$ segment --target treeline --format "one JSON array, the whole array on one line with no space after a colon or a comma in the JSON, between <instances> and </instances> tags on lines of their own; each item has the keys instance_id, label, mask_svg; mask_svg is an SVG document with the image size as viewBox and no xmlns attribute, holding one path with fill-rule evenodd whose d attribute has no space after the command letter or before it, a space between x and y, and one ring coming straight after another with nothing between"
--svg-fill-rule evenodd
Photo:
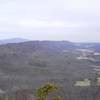
<instances>
[{"instance_id":1,"label":"treeline","mask_svg":"<svg viewBox=\"0 0 100 100\"><path fill-rule=\"evenodd\" d=\"M55 84L51 83L47 83L43 85L35 90L35 94L34 95L33 90L28 89L30 90L27 89L21 90L15 92L9 93L4 93L0 95L0 100L46 100L47 96L51 93L52 93L56 92L58 88ZM55 96L51 98L53 99L51 100L60 100L60 96Z\"/></svg>"}]
</instances>

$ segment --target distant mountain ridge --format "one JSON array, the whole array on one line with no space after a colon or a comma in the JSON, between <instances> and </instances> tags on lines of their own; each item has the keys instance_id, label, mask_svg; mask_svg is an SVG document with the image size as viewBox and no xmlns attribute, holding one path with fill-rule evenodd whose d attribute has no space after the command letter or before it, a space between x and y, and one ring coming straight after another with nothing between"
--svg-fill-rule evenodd
<instances>
[{"instance_id":1,"label":"distant mountain ridge","mask_svg":"<svg viewBox=\"0 0 100 100\"><path fill-rule=\"evenodd\" d=\"M25 42L29 41L29 40L21 38L12 38L10 39L0 40L0 45L11 43L18 43Z\"/></svg>"},{"instance_id":2,"label":"distant mountain ridge","mask_svg":"<svg viewBox=\"0 0 100 100\"><path fill-rule=\"evenodd\" d=\"M20 38L12 38L10 39L0 40L0 45L13 44L14 46L16 42L17 44L16 45L20 46L20 45L24 46L22 45L26 46L25 45L29 47L30 46L35 46L36 48L47 49L51 50L52 48L52 50L56 48L56 51L58 49L59 50L68 48L66 49L74 49L78 48L82 49L80 48L84 49L82 48L87 49L93 49L98 52L100 52L100 43L76 43L68 41L58 41L44 40L31 40Z\"/></svg>"}]
</instances>

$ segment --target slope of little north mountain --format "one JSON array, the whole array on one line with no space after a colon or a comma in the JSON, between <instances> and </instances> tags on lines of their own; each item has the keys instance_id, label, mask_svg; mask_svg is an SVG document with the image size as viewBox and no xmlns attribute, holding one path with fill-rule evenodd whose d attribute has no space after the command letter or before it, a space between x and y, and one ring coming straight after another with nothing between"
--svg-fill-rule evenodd
<instances>
[{"instance_id":1,"label":"slope of little north mountain","mask_svg":"<svg viewBox=\"0 0 100 100\"><path fill-rule=\"evenodd\" d=\"M92 82L93 81L95 77L99 77L99 75L94 69L95 66L99 67L100 65L100 56L95 47L90 47L86 48L80 44L82 46L79 46L74 43L66 41L32 41L28 42L18 43L13 43L0 46L0 89L6 93L8 91L16 91L22 89L34 89L44 83L50 81L48 82L53 82L59 86L59 90L58 94L64 98L62 98L63 100L66 98L69 100L68 98L70 98L70 100L78 100L85 100L80 98L85 98L88 94L90 99L91 97L92 99L90 92L91 94L91 88L89 87L79 87L75 86L76 81L81 80L87 79L91 81ZM95 55L95 53L97 54L99 55ZM88 99L86 100L91 100L89 99Z\"/></svg>"},{"instance_id":2,"label":"slope of little north mountain","mask_svg":"<svg viewBox=\"0 0 100 100\"><path fill-rule=\"evenodd\" d=\"M10 43L19 43L28 41L30 40L19 38L14 38L10 39L0 40L0 45L2 45Z\"/></svg>"}]
</instances>

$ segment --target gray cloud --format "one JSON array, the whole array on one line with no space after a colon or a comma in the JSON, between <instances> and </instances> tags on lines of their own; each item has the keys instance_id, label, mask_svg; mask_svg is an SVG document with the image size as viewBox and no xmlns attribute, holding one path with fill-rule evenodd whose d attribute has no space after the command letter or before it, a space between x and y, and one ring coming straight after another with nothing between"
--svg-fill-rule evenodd
<instances>
[{"instance_id":1,"label":"gray cloud","mask_svg":"<svg viewBox=\"0 0 100 100\"><path fill-rule=\"evenodd\" d=\"M100 41L99 37L100 37L99 33L100 31L100 5L99 7L100 1L98 0L0 0L0 38L3 39L5 38L20 37L32 39L37 39L44 40L42 39L58 40L62 40L81 41Z\"/></svg>"}]
</instances>

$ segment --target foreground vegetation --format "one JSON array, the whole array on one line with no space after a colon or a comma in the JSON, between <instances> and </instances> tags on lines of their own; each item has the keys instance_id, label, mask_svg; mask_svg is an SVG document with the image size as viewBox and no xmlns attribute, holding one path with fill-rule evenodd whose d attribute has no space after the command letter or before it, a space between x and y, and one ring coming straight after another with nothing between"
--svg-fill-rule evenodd
<instances>
[{"instance_id":1,"label":"foreground vegetation","mask_svg":"<svg viewBox=\"0 0 100 100\"><path fill-rule=\"evenodd\" d=\"M53 83L49 83L49 82L36 89L36 91L35 91L35 95L33 94L35 96L35 98L31 98L32 100L46 100L47 97L49 94L57 91L58 87L54 84ZM3 95L4 94L0 95L0 100L9 100L9 98L8 95L5 94ZM60 100L60 96L54 96L54 97L52 97L52 100ZM23 93L19 95L21 95L24 96L24 99L21 100L30 100L30 98L26 98L26 96L27 94L25 95L25 94L23 95ZM15 100L19 100L18 98L15 98ZM17 94L16 94L17 97ZM25 92L25 91L24 92ZM20 97L20 96L19 97ZM20 99L21 99L21 98Z\"/></svg>"},{"instance_id":2,"label":"foreground vegetation","mask_svg":"<svg viewBox=\"0 0 100 100\"><path fill-rule=\"evenodd\" d=\"M37 88L36 94L37 100L46 100L46 96L50 95L48 94L54 92L57 90L57 86L55 84L47 83L46 84L42 86L38 89ZM60 100L60 97L59 96L55 96L55 98L54 96L52 100Z\"/></svg>"}]
</instances>

